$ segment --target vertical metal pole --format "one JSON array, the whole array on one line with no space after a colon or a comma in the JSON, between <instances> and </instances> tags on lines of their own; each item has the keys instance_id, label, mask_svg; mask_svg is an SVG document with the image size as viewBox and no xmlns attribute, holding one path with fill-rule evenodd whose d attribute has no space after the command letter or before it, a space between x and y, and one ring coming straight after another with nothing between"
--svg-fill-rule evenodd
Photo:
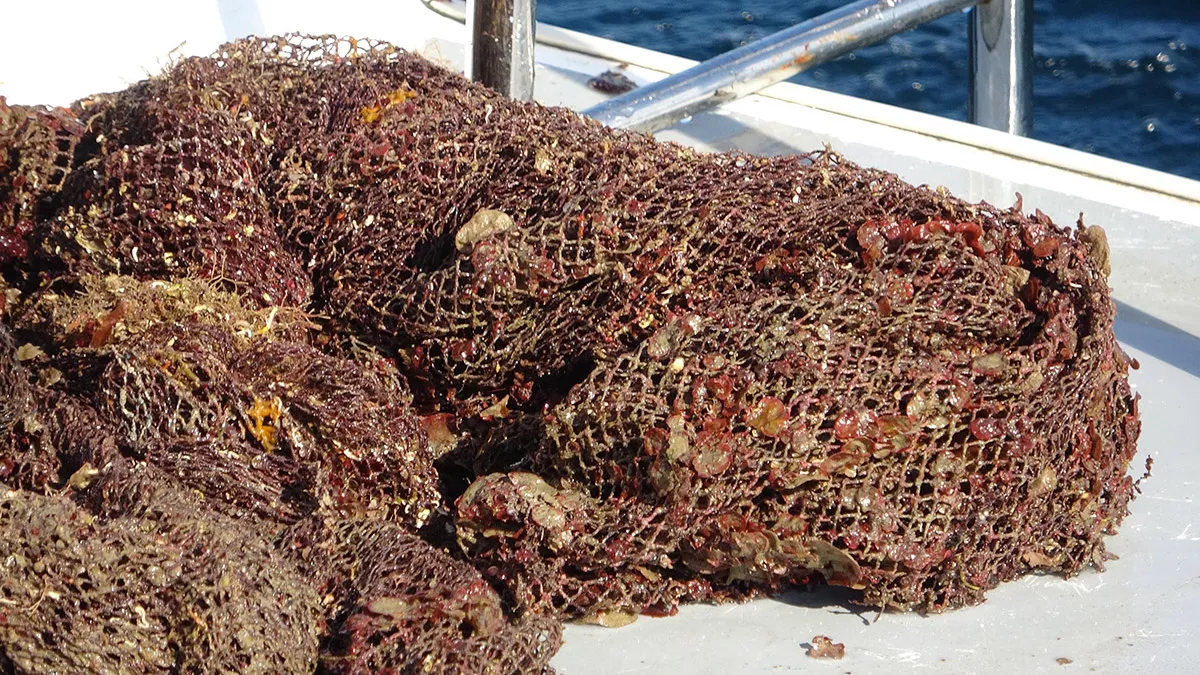
<instances>
[{"instance_id":1,"label":"vertical metal pole","mask_svg":"<svg viewBox=\"0 0 1200 675\"><path fill-rule=\"evenodd\" d=\"M972 123L1026 137L1032 132L1033 0L988 0L971 9L969 49L971 60L968 111L968 118Z\"/></svg>"},{"instance_id":2,"label":"vertical metal pole","mask_svg":"<svg viewBox=\"0 0 1200 675\"><path fill-rule=\"evenodd\" d=\"M481 82L505 95L518 100L531 100L533 96L535 27L535 0L468 0L467 21L470 40L466 62L466 73L469 78Z\"/></svg>"}]
</instances>

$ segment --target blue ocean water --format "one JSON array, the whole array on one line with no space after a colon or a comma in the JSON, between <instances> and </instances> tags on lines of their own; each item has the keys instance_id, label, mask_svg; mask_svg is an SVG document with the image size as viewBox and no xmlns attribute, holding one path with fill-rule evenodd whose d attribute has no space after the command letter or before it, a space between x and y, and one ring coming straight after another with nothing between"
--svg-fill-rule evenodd
<instances>
[{"instance_id":1,"label":"blue ocean water","mask_svg":"<svg viewBox=\"0 0 1200 675\"><path fill-rule=\"evenodd\" d=\"M1200 0L1035 0L1034 136L1047 141L1200 180ZM845 4L844 0L538 0L538 17L541 21L695 59L705 59ZM966 119L967 83L967 16L957 13L797 76L797 82L956 119Z\"/></svg>"}]
</instances>

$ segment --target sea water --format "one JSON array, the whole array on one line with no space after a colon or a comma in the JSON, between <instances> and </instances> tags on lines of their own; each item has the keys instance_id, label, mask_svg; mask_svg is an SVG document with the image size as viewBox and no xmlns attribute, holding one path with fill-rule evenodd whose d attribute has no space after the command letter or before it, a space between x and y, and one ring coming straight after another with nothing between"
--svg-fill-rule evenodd
<instances>
[{"instance_id":1,"label":"sea water","mask_svg":"<svg viewBox=\"0 0 1200 675\"><path fill-rule=\"evenodd\" d=\"M1200 180L1200 0L1035 0L1034 137L1051 142ZM698 60L708 58L845 4L844 0L538 0L538 18L544 22ZM965 120L967 101L967 20L965 14L955 14L794 77L796 82L952 118Z\"/></svg>"}]
</instances>

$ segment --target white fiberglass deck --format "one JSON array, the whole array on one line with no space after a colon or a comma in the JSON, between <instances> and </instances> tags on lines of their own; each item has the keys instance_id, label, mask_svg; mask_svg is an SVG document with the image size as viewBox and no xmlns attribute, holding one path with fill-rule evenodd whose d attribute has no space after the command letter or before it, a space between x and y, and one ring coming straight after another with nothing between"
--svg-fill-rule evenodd
<instances>
[{"instance_id":1,"label":"white fiberglass deck","mask_svg":"<svg viewBox=\"0 0 1200 675\"><path fill-rule=\"evenodd\" d=\"M1143 433L1133 470L1140 475L1144 456L1154 456L1156 470L1109 549L1120 556L1104 573L1089 571L1072 580L1036 575L999 587L984 605L930 617L860 611L848 603L850 593L833 590L735 606L685 606L675 618L641 620L621 630L571 625L554 665L568 675L620 673L770 673L793 670L864 674L924 669L957 673L1063 672L1190 673L1200 668L1200 524L1200 187L1199 183L957 123L785 83L661 133L660 137L710 149L775 154L810 150L826 144L859 163L895 171L910 182L944 185L961 197L1007 205L1021 192L1026 210L1040 209L1061 224L1072 224L1082 211L1087 223L1105 226L1110 241L1114 294L1119 303L1118 336L1143 367L1132 378L1142 400ZM117 89L161 68L172 49L183 55L206 53L228 38L293 31L348 34L389 40L451 65L462 64L464 27L413 0L361 1L212 0L166 4L148 0L101 3L62 0L5 7L0 33L0 93L14 103L64 103L93 91ZM632 78L642 83L690 65L681 59L541 26L539 34L569 48L538 46L537 95L543 102L583 109L604 96L587 88L586 79L624 61ZM847 645L842 661L808 660L801 645L820 633Z\"/></svg>"}]
</instances>

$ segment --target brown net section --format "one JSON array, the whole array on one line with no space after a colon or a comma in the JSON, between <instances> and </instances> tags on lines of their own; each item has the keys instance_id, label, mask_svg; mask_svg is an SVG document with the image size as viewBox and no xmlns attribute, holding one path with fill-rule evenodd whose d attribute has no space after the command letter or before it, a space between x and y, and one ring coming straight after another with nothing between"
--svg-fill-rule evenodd
<instances>
[{"instance_id":1,"label":"brown net section","mask_svg":"<svg viewBox=\"0 0 1200 675\"><path fill-rule=\"evenodd\" d=\"M177 476L183 483L259 516L292 521L320 507L334 514L379 515L419 528L440 502L429 443L407 404L406 395L353 362L329 356L306 344L265 337L239 344L236 336L223 326L159 324L145 332L100 349L74 354L59 361L69 383L88 383L89 388L75 393L90 400L99 412L118 427L121 447Z\"/></svg>"},{"instance_id":2,"label":"brown net section","mask_svg":"<svg viewBox=\"0 0 1200 675\"><path fill-rule=\"evenodd\" d=\"M93 468L104 465L116 455L117 446L106 424L92 408L79 401L42 385L54 377L49 370L35 377L32 370L19 360L18 354L36 362L24 344L21 350L6 327L0 323L0 404L0 481L15 488L39 492L62 486L85 465Z\"/></svg>"},{"instance_id":3,"label":"brown net section","mask_svg":"<svg viewBox=\"0 0 1200 675\"><path fill-rule=\"evenodd\" d=\"M0 613L0 646L19 672L312 672L316 664L319 597L305 578L271 549L264 536L253 536L254 525L213 516L193 495L169 485L169 479L145 470L124 467L102 480L113 484L93 486L99 518L60 497L0 489L0 552L9 563L0 579Z\"/></svg>"},{"instance_id":4,"label":"brown net section","mask_svg":"<svg viewBox=\"0 0 1200 675\"><path fill-rule=\"evenodd\" d=\"M236 604L203 600L219 633L165 620L140 636L145 669L159 668L161 640L186 645L161 657L193 659L239 631L251 599L299 603L300 613L267 618L238 645L303 644L319 633L320 668L333 672L541 671L560 641L553 615L618 625L640 612L670 613L678 602L738 599L820 581L860 588L867 604L931 611L979 601L997 583L1035 569L1069 573L1104 560L1102 538L1119 524L1136 487L1126 474L1140 427L1126 377L1130 362L1114 341L1105 236L1099 228L1061 229L1044 216L971 203L848 162L831 152L777 158L708 154L603 127L568 111L511 101L382 42L297 36L237 41L121 92L84 99L67 112L0 105L0 270L5 278L0 346L0 479L26 492L5 494L18 518L76 518L70 551L167 544L119 565L162 568L157 556L242 556ZM98 520L34 493L50 489L81 495ZM261 661L235 650L212 668L247 669ZM212 578L199 572L177 588L203 599ZM24 670L29 657L4 636L0 656ZM213 543L208 552L172 552L190 534ZM100 652L113 669L135 669L132 653ZM286 655L301 670L318 667L309 646ZM151 598L164 617L174 610L174 590ZM224 537L232 522L248 524L245 543ZM116 612L115 605L74 605L70 612ZM83 629L40 623L28 635ZM151 474L170 487L139 494ZM42 588L38 570L11 582ZM419 537L455 540L453 554ZM295 563L308 586L291 588Z\"/></svg>"},{"instance_id":5,"label":"brown net section","mask_svg":"<svg viewBox=\"0 0 1200 675\"><path fill-rule=\"evenodd\" d=\"M473 483L458 501L457 533L461 544L487 577L506 592L508 601L518 609L611 625L630 621L640 613L663 615L674 613L677 603L748 598L769 587L756 588L739 580L723 585L720 593L713 592L711 580L672 564L667 554L678 550L695 525L687 520L695 515L682 509L672 510L633 500L599 501L578 490L555 488L533 473L514 472L484 476Z\"/></svg>"}]
</instances>

